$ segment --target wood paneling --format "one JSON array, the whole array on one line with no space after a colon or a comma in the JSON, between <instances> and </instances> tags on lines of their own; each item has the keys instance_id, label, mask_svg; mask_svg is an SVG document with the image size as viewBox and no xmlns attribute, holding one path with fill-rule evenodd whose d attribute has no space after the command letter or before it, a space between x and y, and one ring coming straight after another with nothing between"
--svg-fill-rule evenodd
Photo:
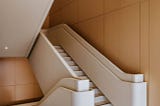
<instances>
[{"instance_id":1,"label":"wood paneling","mask_svg":"<svg viewBox=\"0 0 160 106\"><path fill-rule=\"evenodd\" d=\"M79 21L93 17L97 16L103 13L103 0L78 0L78 19Z\"/></svg>"},{"instance_id":2,"label":"wood paneling","mask_svg":"<svg viewBox=\"0 0 160 106\"><path fill-rule=\"evenodd\" d=\"M119 14L116 14L116 12L108 14L106 14L104 16L104 46L103 50L104 48L104 53L110 60L116 64L120 63L119 62L119 52L120 54L119 48L119 44L120 44L119 40L120 36L119 34L120 30L119 28L121 27L119 23Z\"/></svg>"},{"instance_id":3,"label":"wood paneling","mask_svg":"<svg viewBox=\"0 0 160 106\"><path fill-rule=\"evenodd\" d=\"M135 4L135 5L130 6L126 8L120 10L119 13L116 13L120 15L119 20L119 37L120 35L119 40L120 44L119 45L119 53L120 51L119 58L119 63L121 68L125 71L131 73L139 73L140 69L139 70L140 60L140 41L140 28L139 23L140 23L139 19L140 17L139 13L140 9L139 8L139 4Z\"/></svg>"},{"instance_id":4,"label":"wood paneling","mask_svg":"<svg viewBox=\"0 0 160 106\"><path fill-rule=\"evenodd\" d=\"M32 99L36 99L42 97L42 93L40 87L39 87L36 79L32 72L32 69L27 59L23 58L0 58L0 94L0 106L4 106L23 101L27 101Z\"/></svg>"},{"instance_id":5,"label":"wood paneling","mask_svg":"<svg viewBox=\"0 0 160 106\"><path fill-rule=\"evenodd\" d=\"M84 38L94 46L101 52L107 56L112 61L122 69L126 72L132 73L136 73L141 72L140 69L140 39L141 41L140 34L140 2L133 0L79 0L74 0L62 8L56 11L54 14L51 12L50 17L51 26L53 26L61 23L65 23L76 29L76 31L80 33ZM54 7L53 10L50 11L54 11ZM93 8L90 7L95 7Z\"/></svg>"},{"instance_id":6,"label":"wood paneling","mask_svg":"<svg viewBox=\"0 0 160 106\"><path fill-rule=\"evenodd\" d=\"M117 9L120 9L126 6L135 4L136 3L142 0L104 0L104 12L108 12L113 11Z\"/></svg>"},{"instance_id":7,"label":"wood paneling","mask_svg":"<svg viewBox=\"0 0 160 106\"><path fill-rule=\"evenodd\" d=\"M50 16L48 15L44 23L42 28L45 29L46 29L50 27Z\"/></svg>"},{"instance_id":8,"label":"wood paneling","mask_svg":"<svg viewBox=\"0 0 160 106\"><path fill-rule=\"evenodd\" d=\"M145 80L148 81L149 88L148 91L148 100L149 106L159 106L160 102L159 100L160 96L159 89L160 85L158 82L160 79L159 74L160 74L159 70L160 66L160 47L157 45L160 45L160 30L159 32L160 24L160 1L158 0L74 0L77 4L77 13L74 13L75 16L69 16L70 12L65 11L69 18L63 17L57 18L59 14L63 14L62 10L70 7L66 5L59 10L50 18L50 22L52 25L53 26L64 22L58 20L64 20L79 33L90 43L94 46L107 57L118 66L126 72L133 73L145 73ZM69 21L75 19L72 17L77 17L77 21ZM53 25L52 23L57 23Z\"/></svg>"},{"instance_id":9,"label":"wood paneling","mask_svg":"<svg viewBox=\"0 0 160 106\"><path fill-rule=\"evenodd\" d=\"M159 30L160 26L160 1L158 0L151 0L150 3L150 86L149 91L150 89L149 96L150 101L149 105L152 106L159 106L160 102L159 97L160 99L160 89L159 91L160 85L159 81L160 79L160 70L159 72L160 66L160 54L159 56L160 52L160 28Z\"/></svg>"},{"instance_id":10,"label":"wood paneling","mask_svg":"<svg viewBox=\"0 0 160 106\"><path fill-rule=\"evenodd\" d=\"M102 50L103 48L103 16L95 18L94 19L79 23L74 25L76 28L78 33L79 32L83 37L84 38L95 47L99 50Z\"/></svg>"},{"instance_id":11,"label":"wood paneling","mask_svg":"<svg viewBox=\"0 0 160 106\"><path fill-rule=\"evenodd\" d=\"M141 36L140 41L141 45L140 50L140 54L141 52L140 56L140 60L141 62L140 67L141 73L144 73L145 75L145 81L149 81L149 69L150 71L149 66L149 3L150 2L146 1L142 3L141 4L141 8L140 6L141 10L141 13L140 11L141 15L140 20L141 27L140 27L141 29L140 36L141 34L140 38Z\"/></svg>"},{"instance_id":12,"label":"wood paneling","mask_svg":"<svg viewBox=\"0 0 160 106\"><path fill-rule=\"evenodd\" d=\"M53 5L51 9L51 11L52 9L51 14L53 14L57 11L58 11L63 8L67 5L71 3L71 2L75 0L55 0Z\"/></svg>"},{"instance_id":13,"label":"wood paneling","mask_svg":"<svg viewBox=\"0 0 160 106\"><path fill-rule=\"evenodd\" d=\"M139 53L140 46L139 42L140 38L139 31L139 4L135 4L135 5L125 8L122 9L105 15L105 26L104 28L105 32L104 37L105 35L104 45L105 43L104 48L106 56L110 58L113 62L119 66L125 71L131 73L138 73L139 71Z\"/></svg>"}]
</instances>

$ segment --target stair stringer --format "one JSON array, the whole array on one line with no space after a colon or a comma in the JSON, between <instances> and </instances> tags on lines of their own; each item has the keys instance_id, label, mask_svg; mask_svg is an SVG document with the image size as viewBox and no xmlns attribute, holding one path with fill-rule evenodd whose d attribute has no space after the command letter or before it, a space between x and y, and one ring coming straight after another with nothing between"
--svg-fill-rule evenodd
<instances>
[{"instance_id":1,"label":"stair stringer","mask_svg":"<svg viewBox=\"0 0 160 106\"><path fill-rule=\"evenodd\" d=\"M63 59L60 55L48 40L45 36L40 36L37 41L36 44L33 49L29 58L30 64L32 65L33 71L37 79L41 89L44 94L48 92L58 81L64 78L77 77L75 73L73 71Z\"/></svg>"}]
</instances>

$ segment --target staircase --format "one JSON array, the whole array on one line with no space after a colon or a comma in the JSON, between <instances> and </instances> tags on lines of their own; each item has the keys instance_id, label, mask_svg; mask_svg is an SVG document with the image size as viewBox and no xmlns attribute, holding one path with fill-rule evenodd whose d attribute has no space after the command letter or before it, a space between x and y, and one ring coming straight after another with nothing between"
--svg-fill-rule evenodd
<instances>
[{"instance_id":1,"label":"staircase","mask_svg":"<svg viewBox=\"0 0 160 106\"><path fill-rule=\"evenodd\" d=\"M95 93L95 106L112 106L108 100L102 93L95 85L81 69L74 61L67 53L61 46L54 46L58 52L62 57L64 60L74 72L79 78L84 79L89 79L90 81L90 89L93 89Z\"/></svg>"},{"instance_id":2,"label":"staircase","mask_svg":"<svg viewBox=\"0 0 160 106\"><path fill-rule=\"evenodd\" d=\"M68 26L63 24L41 32L39 37L33 49L29 58L30 62L33 67L35 75L37 79L44 94L46 94L60 79L67 78L76 78L82 80L90 80L90 84L88 81L88 89L92 90L92 102L91 106L95 105L96 106L147 106L146 102L147 98L147 83L143 81L143 74L131 74L125 73L112 63L105 57L103 56L95 49ZM83 102L84 103L83 105L79 105L82 101L79 100L79 98L72 98L79 101L79 103L73 102L77 104L72 104L67 106L89 106L89 105L85 103L89 103L90 100L87 100L87 102ZM53 105L60 99L54 100L57 98L50 98L51 101L56 101L51 105L56 106L58 105ZM62 96L65 101L69 96L65 96L67 97ZM67 90L63 89L59 90L63 92ZM52 92L53 96L57 92ZM73 91L66 91L71 93ZM76 86L77 89L80 86ZM83 98L86 96L80 96ZM51 106L49 105L43 105L46 106ZM69 102L69 100L65 102Z\"/></svg>"}]
</instances>

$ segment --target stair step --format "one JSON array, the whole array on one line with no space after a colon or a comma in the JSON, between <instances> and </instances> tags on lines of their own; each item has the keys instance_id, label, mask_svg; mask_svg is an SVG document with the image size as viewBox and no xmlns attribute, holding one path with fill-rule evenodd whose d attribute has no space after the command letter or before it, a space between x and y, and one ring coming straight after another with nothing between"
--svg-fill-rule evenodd
<instances>
[{"instance_id":1,"label":"stair step","mask_svg":"<svg viewBox=\"0 0 160 106\"><path fill-rule=\"evenodd\" d=\"M79 71L81 69L77 66L71 66L71 68L75 71Z\"/></svg>"},{"instance_id":2,"label":"stair step","mask_svg":"<svg viewBox=\"0 0 160 106\"><path fill-rule=\"evenodd\" d=\"M73 61L68 61L67 63L69 64L67 65L74 66L77 64Z\"/></svg>"},{"instance_id":3,"label":"stair step","mask_svg":"<svg viewBox=\"0 0 160 106\"><path fill-rule=\"evenodd\" d=\"M90 88L95 88L95 84L94 86L93 82L89 82L90 86Z\"/></svg>"},{"instance_id":4,"label":"stair step","mask_svg":"<svg viewBox=\"0 0 160 106\"><path fill-rule=\"evenodd\" d=\"M70 66L77 76L79 76L79 78L84 79L89 79L85 74L83 71L81 71L80 67L76 65L76 64L73 60L72 62L72 58L67 55L69 54L65 53L65 49L64 51L61 46L54 46L57 50L67 63L69 66L70 64ZM111 106L113 105L109 104L109 102L105 96L103 96L101 91L97 88L96 87L92 82L88 83L90 84L90 88L92 88L94 90L95 94L95 106Z\"/></svg>"},{"instance_id":5,"label":"stair step","mask_svg":"<svg viewBox=\"0 0 160 106\"><path fill-rule=\"evenodd\" d=\"M70 57L63 57L66 62L71 61L73 59Z\"/></svg>"},{"instance_id":6,"label":"stair step","mask_svg":"<svg viewBox=\"0 0 160 106\"><path fill-rule=\"evenodd\" d=\"M100 95L102 94L100 90L97 88L93 89L94 93L95 91L95 96Z\"/></svg>"},{"instance_id":7,"label":"stair step","mask_svg":"<svg viewBox=\"0 0 160 106\"><path fill-rule=\"evenodd\" d=\"M60 53L64 53L66 52L62 49L58 49L56 50Z\"/></svg>"},{"instance_id":8,"label":"stair step","mask_svg":"<svg viewBox=\"0 0 160 106\"><path fill-rule=\"evenodd\" d=\"M107 102L108 101L105 96L101 96L103 95L95 97L95 104L99 104L101 102Z\"/></svg>"},{"instance_id":9,"label":"stair step","mask_svg":"<svg viewBox=\"0 0 160 106\"><path fill-rule=\"evenodd\" d=\"M61 46L53 46L57 49L61 49Z\"/></svg>"},{"instance_id":10,"label":"stair step","mask_svg":"<svg viewBox=\"0 0 160 106\"><path fill-rule=\"evenodd\" d=\"M80 76L84 76L85 75L83 71L74 71L76 75L80 77Z\"/></svg>"},{"instance_id":11,"label":"stair step","mask_svg":"<svg viewBox=\"0 0 160 106\"><path fill-rule=\"evenodd\" d=\"M66 57L69 56L65 53L61 53L59 54L63 57Z\"/></svg>"}]
</instances>

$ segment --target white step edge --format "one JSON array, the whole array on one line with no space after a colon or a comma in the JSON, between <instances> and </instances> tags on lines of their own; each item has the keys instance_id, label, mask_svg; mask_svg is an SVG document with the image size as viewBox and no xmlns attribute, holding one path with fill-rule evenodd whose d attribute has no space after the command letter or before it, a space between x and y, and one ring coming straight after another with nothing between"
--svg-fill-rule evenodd
<instances>
[{"instance_id":1,"label":"white step edge","mask_svg":"<svg viewBox=\"0 0 160 106\"><path fill-rule=\"evenodd\" d=\"M66 52L62 49L55 49L60 53L64 53Z\"/></svg>"},{"instance_id":2,"label":"white step edge","mask_svg":"<svg viewBox=\"0 0 160 106\"><path fill-rule=\"evenodd\" d=\"M69 61L73 60L70 58L72 57L63 57L66 62Z\"/></svg>"},{"instance_id":3,"label":"white step edge","mask_svg":"<svg viewBox=\"0 0 160 106\"><path fill-rule=\"evenodd\" d=\"M77 66L70 66L72 70L73 69L75 71L79 71L81 69Z\"/></svg>"},{"instance_id":4,"label":"white step edge","mask_svg":"<svg viewBox=\"0 0 160 106\"><path fill-rule=\"evenodd\" d=\"M65 53L59 53L62 57L66 57L69 56Z\"/></svg>"},{"instance_id":5,"label":"white step edge","mask_svg":"<svg viewBox=\"0 0 160 106\"><path fill-rule=\"evenodd\" d=\"M68 65L73 66L75 66L77 64L73 61L67 61Z\"/></svg>"},{"instance_id":6,"label":"white step edge","mask_svg":"<svg viewBox=\"0 0 160 106\"><path fill-rule=\"evenodd\" d=\"M76 75L80 77L80 76L84 76L85 75L83 71L74 71Z\"/></svg>"},{"instance_id":7,"label":"white step edge","mask_svg":"<svg viewBox=\"0 0 160 106\"><path fill-rule=\"evenodd\" d=\"M98 102L103 102L107 101L106 97L104 96L98 96L96 97L95 98L95 104L100 103Z\"/></svg>"},{"instance_id":8,"label":"white step edge","mask_svg":"<svg viewBox=\"0 0 160 106\"><path fill-rule=\"evenodd\" d=\"M53 46L57 49L62 49L62 47L60 46Z\"/></svg>"}]
</instances>

